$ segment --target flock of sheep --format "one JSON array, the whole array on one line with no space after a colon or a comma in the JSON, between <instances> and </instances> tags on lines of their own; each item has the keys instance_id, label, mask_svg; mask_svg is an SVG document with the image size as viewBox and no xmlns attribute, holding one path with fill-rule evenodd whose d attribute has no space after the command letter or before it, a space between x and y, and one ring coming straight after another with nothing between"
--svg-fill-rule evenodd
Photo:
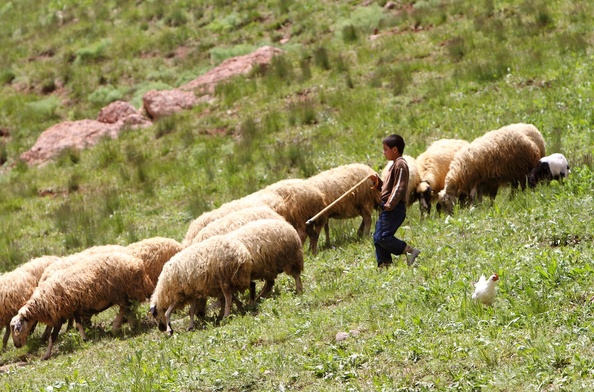
<instances>
[{"instance_id":1,"label":"flock of sheep","mask_svg":"<svg viewBox=\"0 0 594 392\"><path fill-rule=\"evenodd\" d=\"M328 219L363 218L357 234L364 236L369 235L373 211L379 204L379 193L368 179L376 172L365 164L351 164L338 167L308 178L282 180L244 197L227 203L214 210L202 214L191 223L182 242L162 237L149 238L126 246L111 245L97 246L66 257L46 256L36 258L0 276L0 326L7 328L2 341L5 350L10 334L16 347L22 347L39 322L47 326L41 338L49 341L44 360L51 356L52 348L64 323L75 324L83 339L91 317L115 305L120 309L111 327L116 332L126 320L133 327L135 320L134 305L150 299L150 312L156 320L160 330L172 334L171 314L189 303L190 329L194 328L194 315L205 316L208 297L216 298L221 305L220 317L229 316L234 302L241 310L242 304L235 294L248 290L250 304L268 295L273 288L276 277L283 272L294 278L297 292L302 292L301 274L304 267L303 245L309 239L310 251L315 255L320 234L323 229L329 244ZM568 172L567 161L559 153L545 158L544 138L534 126L527 124L514 124L486 134L470 143L462 140L444 139L434 143L416 159L406 155L410 170L407 204L419 201L422 213L429 213L432 201L451 213L454 201L479 200L483 193L495 198L499 186L526 187L526 178L531 186L542 180L565 177ZM265 281L261 291L256 293L255 281Z\"/></svg>"}]
</instances>

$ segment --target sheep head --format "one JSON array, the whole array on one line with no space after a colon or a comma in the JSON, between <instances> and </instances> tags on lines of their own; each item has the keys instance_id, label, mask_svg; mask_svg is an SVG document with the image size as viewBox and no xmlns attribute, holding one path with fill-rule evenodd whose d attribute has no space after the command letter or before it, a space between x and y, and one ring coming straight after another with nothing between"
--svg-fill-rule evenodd
<instances>
[{"instance_id":1,"label":"sheep head","mask_svg":"<svg viewBox=\"0 0 594 392\"><path fill-rule=\"evenodd\" d=\"M19 348L25 345L26 343L32 327L35 324L27 320L21 315L17 315L12 318L10 325L11 333L13 341L15 347Z\"/></svg>"},{"instance_id":2,"label":"sheep head","mask_svg":"<svg viewBox=\"0 0 594 392\"><path fill-rule=\"evenodd\" d=\"M454 210L455 198L455 197L447 193L445 189L438 193L438 206L450 215L452 215Z\"/></svg>"},{"instance_id":3,"label":"sheep head","mask_svg":"<svg viewBox=\"0 0 594 392\"><path fill-rule=\"evenodd\" d=\"M158 310L156 306L157 305L151 305L149 312L155 319L156 320L158 325L158 329L162 332L165 332L167 328L165 321L165 313L163 309Z\"/></svg>"}]
</instances>

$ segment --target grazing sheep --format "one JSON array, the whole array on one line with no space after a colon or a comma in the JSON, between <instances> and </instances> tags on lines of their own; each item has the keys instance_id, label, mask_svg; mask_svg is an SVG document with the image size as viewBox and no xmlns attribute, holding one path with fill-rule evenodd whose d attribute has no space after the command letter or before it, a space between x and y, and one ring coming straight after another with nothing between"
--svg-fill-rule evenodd
<instances>
[{"instance_id":1,"label":"grazing sheep","mask_svg":"<svg viewBox=\"0 0 594 392\"><path fill-rule=\"evenodd\" d=\"M167 331L170 336L173 332L170 321L172 312L190 302L190 329L194 328L194 318L197 308L199 313L203 313L207 297L225 298L224 317L230 315L233 292L242 291L250 287L252 266L252 258L246 247L239 241L218 235L190 245L174 256L164 267L150 301L150 313L155 317L160 331Z\"/></svg>"},{"instance_id":2,"label":"grazing sheep","mask_svg":"<svg viewBox=\"0 0 594 392\"><path fill-rule=\"evenodd\" d=\"M0 275L0 304L0 328L6 327L2 343L2 349L5 350L10 334L10 320L17 314L19 309L25 304L32 294L37 286L44 269L49 265L60 258L56 256L43 256L31 260L19 266L15 269L9 272Z\"/></svg>"},{"instance_id":3,"label":"grazing sheep","mask_svg":"<svg viewBox=\"0 0 594 392\"><path fill-rule=\"evenodd\" d=\"M169 261L175 254L182 250L181 244L175 240L162 237L155 237L146 239L130 244L126 248L126 252L142 260L146 271L152 283L152 290L156 285L159 276L165 263Z\"/></svg>"},{"instance_id":4,"label":"grazing sheep","mask_svg":"<svg viewBox=\"0 0 594 392\"><path fill-rule=\"evenodd\" d=\"M321 191L328 203L332 203L348 191L359 182L376 172L368 166L363 164L356 163L341 166L322 172L307 179L307 182L315 186ZM372 189L373 184L370 179L367 184L362 185L352 192L350 196L346 197L334 206L325 214L328 218L341 219L348 219L360 216L362 217L362 222L358 230L358 235L361 237L369 234L370 230L373 210L380 204L379 191ZM329 229L327 223L324 227L326 235L326 245L329 246Z\"/></svg>"},{"instance_id":5,"label":"grazing sheep","mask_svg":"<svg viewBox=\"0 0 594 392\"><path fill-rule=\"evenodd\" d=\"M82 338L86 339L80 316L87 312L98 313L114 305L119 305L128 315L131 322L134 318L134 313L129 311L133 301L143 301L150 295L151 283L145 271L143 261L125 253L112 252L90 255L66 268L55 272L37 287L29 299L12 319L10 324L14 346L18 348L24 346L34 323L41 322L53 328L43 360L49 358L63 322L72 317L76 320L77 326ZM113 325L114 332L121 325Z\"/></svg>"},{"instance_id":6,"label":"grazing sheep","mask_svg":"<svg viewBox=\"0 0 594 392\"><path fill-rule=\"evenodd\" d=\"M284 221L275 219L261 219L247 224L227 234L227 237L241 242L247 249L252 257L253 265L251 273L251 280L265 280L265 286L256 299L252 290L251 294L251 302L255 302L258 298L267 296L273 287L277 275L283 272L295 279L297 293L302 293L302 285L300 277L304 263L303 251L299 237L293 226Z\"/></svg>"},{"instance_id":7,"label":"grazing sheep","mask_svg":"<svg viewBox=\"0 0 594 392\"><path fill-rule=\"evenodd\" d=\"M570 171L570 169L567 160L563 154L555 153L548 156L541 158L535 168L528 174L528 183L531 188L533 188L540 182L549 182L552 180L561 180L567 177Z\"/></svg>"},{"instance_id":8,"label":"grazing sheep","mask_svg":"<svg viewBox=\"0 0 594 392\"><path fill-rule=\"evenodd\" d=\"M459 199L460 203L464 203L467 198L473 198L478 190L489 188L491 195L496 195L496 187L503 184L511 184L513 189L519 184L524 191L526 184L526 177L539 161L540 157L540 151L537 145L524 133L507 129L505 130L498 129L487 133L460 149L455 155L450 164L450 169L446 177L444 189L439 192L439 202L448 213L452 214L455 198Z\"/></svg>"},{"instance_id":9,"label":"grazing sheep","mask_svg":"<svg viewBox=\"0 0 594 392\"><path fill-rule=\"evenodd\" d=\"M445 186L445 179L450 167L450 163L458 151L463 147L469 144L468 141L457 139L441 139L434 142L421 154L417 158L417 164L420 180L414 191L414 198L419 200L421 214L425 213L430 214L431 208L431 202L437 200L438 194ZM438 204L438 212L441 206Z\"/></svg>"},{"instance_id":10,"label":"grazing sheep","mask_svg":"<svg viewBox=\"0 0 594 392\"><path fill-rule=\"evenodd\" d=\"M537 145L539 151L540 159L546 155L546 148L544 139L541 133L534 125L530 124L520 123L515 124L511 124L500 128L500 131L514 131L523 133Z\"/></svg>"},{"instance_id":11,"label":"grazing sheep","mask_svg":"<svg viewBox=\"0 0 594 392\"><path fill-rule=\"evenodd\" d=\"M320 231L327 225L327 218L325 214L317 218L312 226L305 225L307 221L314 216L328 205L327 201L324 195L317 186L310 184L308 181L300 179L291 179L287 180L283 180L268 186L256 194L262 195L268 193L276 194L282 197L283 202L270 207L295 228L303 245L308 237L310 241L310 249L314 256L317 252L317 245Z\"/></svg>"},{"instance_id":12,"label":"grazing sheep","mask_svg":"<svg viewBox=\"0 0 594 392\"><path fill-rule=\"evenodd\" d=\"M420 182L420 178L417 161L414 157L407 155L403 155L403 157L407 163L409 170L409 180L406 194L405 199L407 206L412 205L416 200L416 196L415 191ZM385 181L387 175L394 162L395 161L389 160L382 171L381 176L382 181Z\"/></svg>"},{"instance_id":13,"label":"grazing sheep","mask_svg":"<svg viewBox=\"0 0 594 392\"><path fill-rule=\"evenodd\" d=\"M212 222L225 216L246 208L259 207L264 205L276 210L283 207L284 199L279 195L274 193L258 191L242 198L225 203L218 208L214 210L202 213L199 217L192 221L181 244L184 249L189 246L196 235L205 227Z\"/></svg>"},{"instance_id":14,"label":"grazing sheep","mask_svg":"<svg viewBox=\"0 0 594 392\"><path fill-rule=\"evenodd\" d=\"M216 235L226 234L250 222L262 219L275 219L284 220L283 217L268 207L262 206L264 207L258 207L248 208L238 211L234 214L230 214L211 223L201 230L193 239L192 244L203 241Z\"/></svg>"}]
</instances>

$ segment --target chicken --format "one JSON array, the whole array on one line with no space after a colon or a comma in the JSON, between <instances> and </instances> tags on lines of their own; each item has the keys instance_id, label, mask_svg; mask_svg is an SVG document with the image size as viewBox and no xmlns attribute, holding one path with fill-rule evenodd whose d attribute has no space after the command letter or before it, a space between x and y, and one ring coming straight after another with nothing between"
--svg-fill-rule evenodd
<instances>
[{"instance_id":1,"label":"chicken","mask_svg":"<svg viewBox=\"0 0 594 392\"><path fill-rule=\"evenodd\" d=\"M492 305L495 299L496 294L497 282L499 278L497 274L493 274L488 280L482 274L478 282L474 283L475 291L472 297L473 300L477 300L486 305Z\"/></svg>"}]
</instances>

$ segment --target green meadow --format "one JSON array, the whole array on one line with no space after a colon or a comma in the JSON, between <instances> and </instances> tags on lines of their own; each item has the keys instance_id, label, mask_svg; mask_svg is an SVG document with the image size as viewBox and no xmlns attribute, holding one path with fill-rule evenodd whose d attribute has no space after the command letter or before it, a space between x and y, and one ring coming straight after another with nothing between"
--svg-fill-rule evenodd
<instances>
[{"instance_id":1,"label":"green meadow","mask_svg":"<svg viewBox=\"0 0 594 392\"><path fill-rule=\"evenodd\" d=\"M9 343L0 356L0 390L9 391L583 391L594 390L593 291L594 271L594 60L593 2L561 0L422 0L353 2L275 0L255 1L129 1L19 0L0 3L0 271L8 271L36 256L47 254L68 255L98 244L128 244L154 235L182 240L192 220L201 214L285 178L304 178L345 163L364 163L379 171L384 167L381 139L392 132L402 134L407 143L405 154L416 157L436 139L455 138L470 140L510 123L532 123L543 133L548 153L563 152L572 168L569 178L510 196L509 189L501 189L496 199L446 215L423 217L414 203L397 235L422 250L416 268L407 267L403 256L389 269L377 270L371 235L357 238L358 219L330 222L330 243L314 255L305 248L304 293L297 295L292 278L280 274L271 297L218 323L214 302L196 331L187 331L187 308L174 314L172 338L158 331L145 302L138 306L139 329L111 333L114 308L94 317L84 342L75 329L62 331L49 361L40 360L47 346L41 342L41 325L20 350ZM67 150L47 166L29 167L19 158L46 128L60 122L94 118L108 103L122 99L139 108L147 90L180 87L234 56L247 54L267 44L284 50L268 67L219 83L211 100L160 120L144 130L131 130L83 151ZM500 275L496 304L488 308L471 301L474 280L492 273ZM336 341L338 332L350 333L346 340Z\"/></svg>"}]
</instances>

